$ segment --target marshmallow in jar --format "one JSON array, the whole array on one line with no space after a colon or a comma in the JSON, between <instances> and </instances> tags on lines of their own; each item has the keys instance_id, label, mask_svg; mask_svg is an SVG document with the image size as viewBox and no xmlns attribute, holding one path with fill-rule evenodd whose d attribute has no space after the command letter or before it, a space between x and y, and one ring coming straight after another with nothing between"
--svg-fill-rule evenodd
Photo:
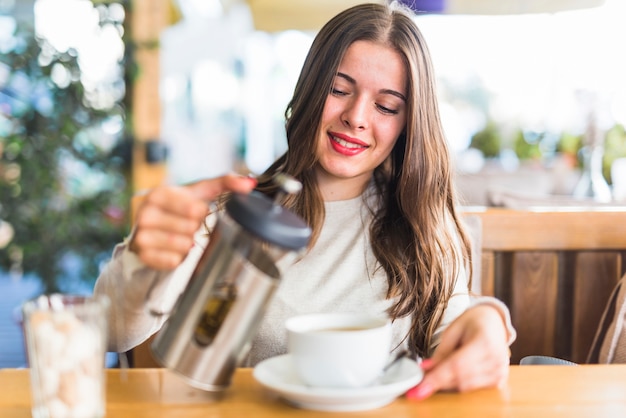
<instances>
[{"instance_id":1,"label":"marshmallow in jar","mask_svg":"<svg viewBox=\"0 0 626 418\"><path fill-rule=\"evenodd\" d=\"M33 417L62 418L103 417L105 409L104 377L106 341L106 311L108 307L108 300L78 296L52 295L38 298L25 304L23 308L29 364L31 369L31 381L33 400Z\"/></svg>"}]
</instances>

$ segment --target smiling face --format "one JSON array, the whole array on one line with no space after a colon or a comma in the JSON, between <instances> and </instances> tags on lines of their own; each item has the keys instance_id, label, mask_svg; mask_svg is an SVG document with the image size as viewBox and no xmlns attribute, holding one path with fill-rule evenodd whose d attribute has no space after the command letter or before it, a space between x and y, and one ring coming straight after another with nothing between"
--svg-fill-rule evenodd
<instances>
[{"instance_id":1,"label":"smiling face","mask_svg":"<svg viewBox=\"0 0 626 418\"><path fill-rule=\"evenodd\" d=\"M398 52L386 46L368 41L356 41L347 50L340 64L331 90L326 100L321 120L321 127L317 147L318 164L317 169L318 184L325 200L341 200L358 196L365 188L375 170L389 155L406 124L407 75L403 61Z\"/></svg>"}]
</instances>

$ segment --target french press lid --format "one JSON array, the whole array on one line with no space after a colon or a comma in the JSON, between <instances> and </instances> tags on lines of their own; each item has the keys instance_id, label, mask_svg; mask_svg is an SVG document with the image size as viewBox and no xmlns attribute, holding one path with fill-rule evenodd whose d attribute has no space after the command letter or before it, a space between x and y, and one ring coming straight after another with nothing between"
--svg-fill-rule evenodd
<instances>
[{"instance_id":1,"label":"french press lid","mask_svg":"<svg viewBox=\"0 0 626 418\"><path fill-rule=\"evenodd\" d=\"M247 194L234 193L228 200L225 207L228 214L244 228L261 239L275 245L292 250L300 250L308 244L311 234L311 230L304 220L278 203L283 193L294 193L300 190L301 184L294 179L282 175L276 179L282 191L274 201L260 192L254 191Z\"/></svg>"}]
</instances>

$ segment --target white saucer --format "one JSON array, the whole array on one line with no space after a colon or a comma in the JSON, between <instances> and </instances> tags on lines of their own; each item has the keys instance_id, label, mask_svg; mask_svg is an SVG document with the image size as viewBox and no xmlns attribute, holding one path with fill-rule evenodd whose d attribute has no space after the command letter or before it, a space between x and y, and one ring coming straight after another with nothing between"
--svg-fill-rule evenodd
<instances>
[{"instance_id":1,"label":"white saucer","mask_svg":"<svg viewBox=\"0 0 626 418\"><path fill-rule=\"evenodd\" d=\"M254 378L264 386L277 393L288 402L300 408L324 411L360 411L378 408L388 404L421 381L423 377L423 371L415 361L405 358L400 360L393 366L373 385L361 388L315 388L305 385L296 374L292 367L292 363L289 353L265 360L257 365L253 371Z\"/></svg>"}]
</instances>

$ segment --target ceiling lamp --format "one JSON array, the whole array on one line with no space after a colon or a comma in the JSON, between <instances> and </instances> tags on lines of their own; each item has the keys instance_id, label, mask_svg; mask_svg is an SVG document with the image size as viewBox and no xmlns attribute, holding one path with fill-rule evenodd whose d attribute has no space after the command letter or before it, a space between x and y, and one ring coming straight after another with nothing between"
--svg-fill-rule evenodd
<instances>
[{"instance_id":1,"label":"ceiling lamp","mask_svg":"<svg viewBox=\"0 0 626 418\"><path fill-rule=\"evenodd\" d=\"M246 0L252 14L254 25L257 30L272 32L294 29L316 31L331 18L342 10L357 4L363 3L363 0ZM399 0L419 13L500 15L505 14L551 13L563 11L596 7L604 4L605 0ZM242 0L221 0L223 4L228 5ZM381 3L388 0L369 0Z\"/></svg>"},{"instance_id":2,"label":"ceiling lamp","mask_svg":"<svg viewBox=\"0 0 626 418\"><path fill-rule=\"evenodd\" d=\"M604 4L606 0L492 0L401 0L402 3L406 4L419 13L465 14L495 15L514 14L547 13L552 13L570 10L583 9L597 7Z\"/></svg>"}]
</instances>

